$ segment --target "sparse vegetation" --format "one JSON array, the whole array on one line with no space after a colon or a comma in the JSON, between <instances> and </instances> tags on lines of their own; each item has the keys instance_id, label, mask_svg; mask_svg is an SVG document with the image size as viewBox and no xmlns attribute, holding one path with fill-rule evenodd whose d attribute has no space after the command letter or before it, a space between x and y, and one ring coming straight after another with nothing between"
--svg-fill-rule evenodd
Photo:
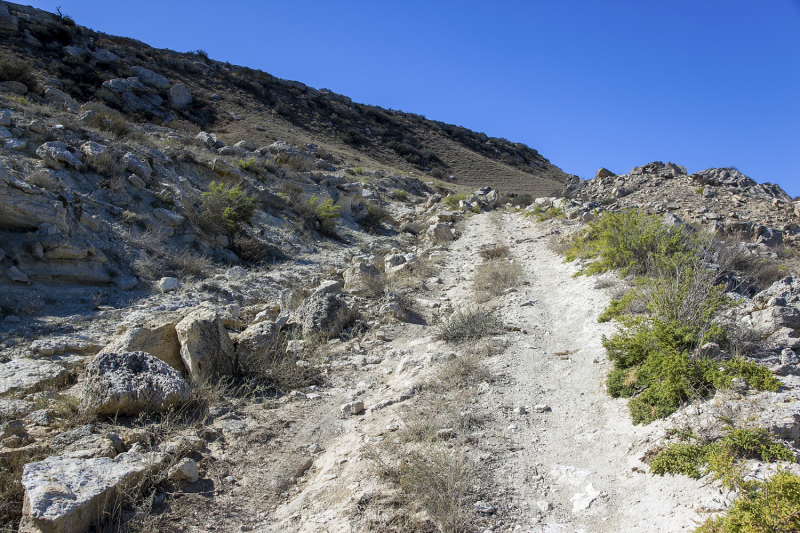
<instances>
[{"instance_id":1,"label":"sparse vegetation","mask_svg":"<svg viewBox=\"0 0 800 533\"><path fill-rule=\"evenodd\" d=\"M30 62L24 61L8 55L4 54L0 56L0 82L10 82L12 81L22 83L28 90L32 91L36 89L37 82L32 70Z\"/></svg>"},{"instance_id":2,"label":"sparse vegetation","mask_svg":"<svg viewBox=\"0 0 800 533\"><path fill-rule=\"evenodd\" d=\"M479 251L479 255L485 260L494 260L505 259L510 256L510 250L508 246L504 245L495 245L488 248Z\"/></svg>"},{"instance_id":3,"label":"sparse vegetation","mask_svg":"<svg viewBox=\"0 0 800 533\"><path fill-rule=\"evenodd\" d=\"M523 270L519 263L509 260L490 260L484 262L475 269L473 280L473 289L475 293L477 301L482 302L502 294L507 290L518 286L523 276Z\"/></svg>"},{"instance_id":4,"label":"sparse vegetation","mask_svg":"<svg viewBox=\"0 0 800 533\"><path fill-rule=\"evenodd\" d=\"M255 203L251 196L239 186L232 187L221 183L218 184L212 181L207 192L202 193L202 211L198 221L201 227L214 233L236 233L243 225L249 222L255 208Z\"/></svg>"},{"instance_id":5,"label":"sparse vegetation","mask_svg":"<svg viewBox=\"0 0 800 533\"><path fill-rule=\"evenodd\" d=\"M453 194L448 196L443 199L443 203L448 206L449 210L454 210L458 209L460 201L465 200L470 196L466 193L459 193Z\"/></svg>"},{"instance_id":6,"label":"sparse vegetation","mask_svg":"<svg viewBox=\"0 0 800 533\"><path fill-rule=\"evenodd\" d=\"M503 327L501 321L494 313L478 308L467 308L456 311L437 328L437 338L452 343L460 343L473 341L502 332Z\"/></svg>"},{"instance_id":7,"label":"sparse vegetation","mask_svg":"<svg viewBox=\"0 0 800 533\"><path fill-rule=\"evenodd\" d=\"M563 209L554 206L550 206L546 208L542 208L541 206L537 205L533 210L526 213L525 217L535 217L537 222L542 222L553 219L562 218L564 217L564 213Z\"/></svg>"}]
</instances>

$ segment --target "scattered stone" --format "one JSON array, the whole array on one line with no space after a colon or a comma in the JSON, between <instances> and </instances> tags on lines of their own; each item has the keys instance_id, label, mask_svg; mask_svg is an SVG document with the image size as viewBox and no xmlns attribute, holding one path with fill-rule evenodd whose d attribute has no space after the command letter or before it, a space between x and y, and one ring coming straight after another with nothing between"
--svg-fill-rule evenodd
<instances>
[{"instance_id":1,"label":"scattered stone","mask_svg":"<svg viewBox=\"0 0 800 533\"><path fill-rule=\"evenodd\" d=\"M169 277L165 277L160 279L158 283L158 287L161 292L167 292L171 291L176 290L181 286L180 281L175 278Z\"/></svg>"},{"instance_id":2,"label":"scattered stone","mask_svg":"<svg viewBox=\"0 0 800 533\"><path fill-rule=\"evenodd\" d=\"M483 514L493 514L497 510L493 506L486 502L482 501L478 501L473 504L473 506L478 513Z\"/></svg>"},{"instance_id":3,"label":"scattered stone","mask_svg":"<svg viewBox=\"0 0 800 533\"><path fill-rule=\"evenodd\" d=\"M340 408L340 413L343 415L355 415L360 413L364 411L364 402L360 400L343 404Z\"/></svg>"},{"instance_id":4,"label":"scattered stone","mask_svg":"<svg viewBox=\"0 0 800 533\"><path fill-rule=\"evenodd\" d=\"M199 478L199 472L197 464L192 458L184 458L170 470L169 477L173 479L185 481L189 483L195 483Z\"/></svg>"}]
</instances>

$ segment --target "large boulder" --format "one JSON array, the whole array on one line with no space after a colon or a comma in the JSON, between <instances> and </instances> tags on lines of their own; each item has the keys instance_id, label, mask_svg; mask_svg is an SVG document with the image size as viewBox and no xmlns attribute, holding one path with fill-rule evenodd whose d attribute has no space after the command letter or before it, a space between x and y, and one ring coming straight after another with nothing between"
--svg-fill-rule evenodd
<instances>
[{"instance_id":1,"label":"large boulder","mask_svg":"<svg viewBox=\"0 0 800 533\"><path fill-rule=\"evenodd\" d=\"M181 83L178 83L169 90L169 100L170 104L180 107L184 107L190 105L192 102L192 97L191 92L187 86Z\"/></svg>"},{"instance_id":2,"label":"large boulder","mask_svg":"<svg viewBox=\"0 0 800 533\"><path fill-rule=\"evenodd\" d=\"M115 339L102 350L102 352L146 352L163 361L183 375L185 370L180 351L181 347L177 335L175 322L168 322L163 324L146 327L136 327L129 329Z\"/></svg>"},{"instance_id":3,"label":"large boulder","mask_svg":"<svg viewBox=\"0 0 800 533\"><path fill-rule=\"evenodd\" d=\"M296 313L299 320L302 325L303 334L336 335L349 323L353 316L353 312L345 301L337 295L328 293L315 293L304 301Z\"/></svg>"},{"instance_id":4,"label":"large boulder","mask_svg":"<svg viewBox=\"0 0 800 533\"><path fill-rule=\"evenodd\" d=\"M262 321L248 327L245 331L239 334L236 345L236 354L237 368L244 372L255 372L260 369L264 361L268 351L273 348L276 338L276 328L274 323L270 321Z\"/></svg>"},{"instance_id":5,"label":"large boulder","mask_svg":"<svg viewBox=\"0 0 800 533\"><path fill-rule=\"evenodd\" d=\"M73 110L79 107L78 103L63 91L50 87L46 87L44 95L45 99L51 104L62 106Z\"/></svg>"},{"instance_id":6,"label":"large boulder","mask_svg":"<svg viewBox=\"0 0 800 533\"><path fill-rule=\"evenodd\" d=\"M231 374L234 368L234 346L225 328L219 313L214 309L207 307L200 307L190 313L176 325L176 330L181 346L181 357L186 369L187 377L194 382L201 383Z\"/></svg>"},{"instance_id":7,"label":"large boulder","mask_svg":"<svg viewBox=\"0 0 800 533\"><path fill-rule=\"evenodd\" d=\"M124 493L148 476L167 467L168 455L164 453L148 453L126 452L112 458L104 457L88 459L80 459L57 456L49 457L45 460L25 465L21 481L25 491L22 522L18 531L28 533L38 532L57 533L83 533L105 516L116 509Z\"/></svg>"},{"instance_id":8,"label":"large boulder","mask_svg":"<svg viewBox=\"0 0 800 533\"><path fill-rule=\"evenodd\" d=\"M745 309L743 321L770 344L776 347L800 348L800 280L792 277L786 277L776 282L768 288L754 296L752 308Z\"/></svg>"},{"instance_id":9,"label":"large boulder","mask_svg":"<svg viewBox=\"0 0 800 533\"><path fill-rule=\"evenodd\" d=\"M131 66L131 71L143 84L156 89L165 89L169 87L170 83L167 78L148 69L140 66Z\"/></svg>"},{"instance_id":10,"label":"large boulder","mask_svg":"<svg viewBox=\"0 0 800 533\"><path fill-rule=\"evenodd\" d=\"M79 159L69 151L67 145L59 141L45 142L36 150L36 154L41 158L48 167L56 169L62 169L66 166L76 169L80 169L84 166Z\"/></svg>"},{"instance_id":11,"label":"large boulder","mask_svg":"<svg viewBox=\"0 0 800 533\"><path fill-rule=\"evenodd\" d=\"M87 409L106 415L137 415L143 412L163 412L181 404L188 400L191 388L178 372L161 360L146 352L101 352L87 367L82 403Z\"/></svg>"}]
</instances>

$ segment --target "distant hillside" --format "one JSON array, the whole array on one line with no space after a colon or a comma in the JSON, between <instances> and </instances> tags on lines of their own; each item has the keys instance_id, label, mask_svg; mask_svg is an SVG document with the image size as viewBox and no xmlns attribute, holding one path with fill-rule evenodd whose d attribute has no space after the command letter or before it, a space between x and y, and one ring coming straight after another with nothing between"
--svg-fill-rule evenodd
<instances>
[{"instance_id":1,"label":"distant hillside","mask_svg":"<svg viewBox=\"0 0 800 533\"><path fill-rule=\"evenodd\" d=\"M228 144L245 138L260 146L280 139L299 144L313 142L334 155L362 162L365 167L394 168L444 178L452 176L455 183L472 186L492 186L502 190L544 196L560 192L567 175L530 147L416 115L352 102L350 98L322 89L317 90L299 82L278 79L267 73L212 60L201 50L185 53L156 49L130 38L112 36L77 25L72 19L7 2L8 14L3 16L3 42L0 49L7 59L31 60L32 77L25 82L33 94L43 96L45 86L60 88L80 104L96 99L141 121L162 124L178 129L203 129L215 133ZM191 90L192 105L180 107L170 104L168 84L136 102L120 100L102 86L108 80L141 76L141 67L184 84ZM14 81L19 74L0 68L0 81Z\"/></svg>"}]
</instances>

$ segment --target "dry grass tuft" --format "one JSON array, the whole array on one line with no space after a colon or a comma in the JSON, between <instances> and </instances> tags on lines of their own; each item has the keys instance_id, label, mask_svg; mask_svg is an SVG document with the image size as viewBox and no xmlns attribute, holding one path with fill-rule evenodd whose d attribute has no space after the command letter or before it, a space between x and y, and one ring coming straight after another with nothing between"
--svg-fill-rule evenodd
<instances>
[{"instance_id":1,"label":"dry grass tuft","mask_svg":"<svg viewBox=\"0 0 800 533\"><path fill-rule=\"evenodd\" d=\"M492 260L505 259L510 256L510 248L505 245L496 245L482 250L478 253L483 259L488 260Z\"/></svg>"},{"instance_id":2,"label":"dry grass tuft","mask_svg":"<svg viewBox=\"0 0 800 533\"><path fill-rule=\"evenodd\" d=\"M518 263L504 260L491 260L483 263L476 268L473 280L473 288L478 302L484 302L502 294L508 289L518 286L521 281L524 272Z\"/></svg>"}]
</instances>

